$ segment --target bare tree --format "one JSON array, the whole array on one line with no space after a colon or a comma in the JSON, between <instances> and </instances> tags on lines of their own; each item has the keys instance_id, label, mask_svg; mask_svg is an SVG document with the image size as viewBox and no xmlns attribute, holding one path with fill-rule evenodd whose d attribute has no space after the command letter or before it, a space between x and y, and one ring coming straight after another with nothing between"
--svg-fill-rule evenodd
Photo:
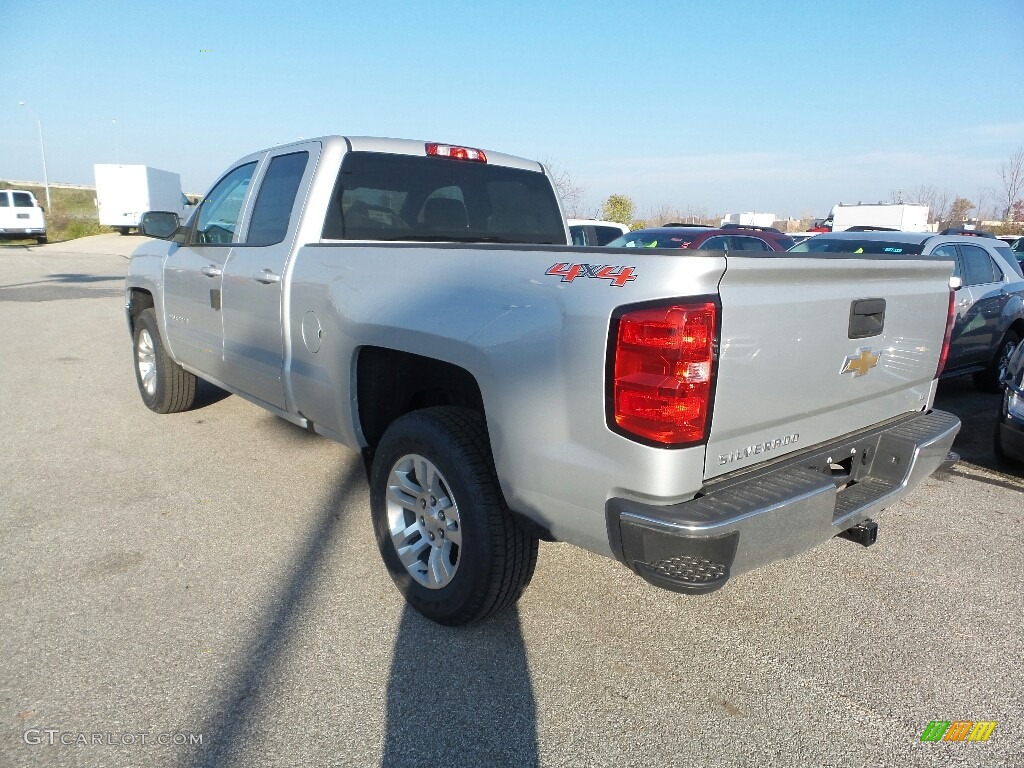
<instances>
[{"instance_id":1,"label":"bare tree","mask_svg":"<svg viewBox=\"0 0 1024 768\"><path fill-rule=\"evenodd\" d=\"M648 226L661 226L668 223L681 221L685 217L677 208L667 204L663 203L646 210L643 217Z\"/></svg>"},{"instance_id":2,"label":"bare tree","mask_svg":"<svg viewBox=\"0 0 1024 768\"><path fill-rule=\"evenodd\" d=\"M1000 203L1003 207L1003 220L1007 219L1013 205L1020 200L1022 191L1024 191L1024 145L1010 155L1009 160L1000 166L1000 177L1003 185Z\"/></svg>"},{"instance_id":3,"label":"bare tree","mask_svg":"<svg viewBox=\"0 0 1024 768\"><path fill-rule=\"evenodd\" d=\"M587 213L584 209L584 200L585 190L582 185L575 182L570 172L560 166L558 162L549 157L542 161L561 200L565 214L570 218L587 218Z\"/></svg>"}]
</instances>

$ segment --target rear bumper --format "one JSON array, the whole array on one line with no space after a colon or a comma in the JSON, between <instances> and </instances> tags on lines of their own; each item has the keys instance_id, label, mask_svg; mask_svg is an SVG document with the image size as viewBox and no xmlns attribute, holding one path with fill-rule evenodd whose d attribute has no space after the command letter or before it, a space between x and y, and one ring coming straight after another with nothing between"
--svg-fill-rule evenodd
<instances>
[{"instance_id":1,"label":"rear bumper","mask_svg":"<svg viewBox=\"0 0 1024 768\"><path fill-rule=\"evenodd\" d=\"M11 227L0 228L0 237L13 238L30 237L45 235L46 231L45 227L27 227L25 228Z\"/></svg>"},{"instance_id":2,"label":"rear bumper","mask_svg":"<svg viewBox=\"0 0 1024 768\"><path fill-rule=\"evenodd\" d=\"M674 505L660 506L614 497L605 504L611 547L621 561L651 583L678 592L704 593L720 588L732 576L808 550L853 527L902 498L931 473L952 463L949 453L961 423L950 413L934 411L926 414L916 414L815 447L760 468L715 480L695 499Z\"/></svg>"}]
</instances>

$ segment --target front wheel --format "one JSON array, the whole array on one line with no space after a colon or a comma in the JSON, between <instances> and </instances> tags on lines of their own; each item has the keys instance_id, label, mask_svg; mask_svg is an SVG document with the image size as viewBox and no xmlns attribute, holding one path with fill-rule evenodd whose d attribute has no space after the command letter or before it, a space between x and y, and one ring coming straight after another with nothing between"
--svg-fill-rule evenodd
<instances>
[{"instance_id":1,"label":"front wheel","mask_svg":"<svg viewBox=\"0 0 1024 768\"><path fill-rule=\"evenodd\" d=\"M415 411L396 420L385 433L375 453L370 476L371 511L378 547L392 579L411 606L435 623L460 625L478 621L514 605L533 577L539 541L520 527L505 503L496 478L484 420L477 412L461 408L441 407Z\"/></svg>"},{"instance_id":2,"label":"front wheel","mask_svg":"<svg viewBox=\"0 0 1024 768\"><path fill-rule=\"evenodd\" d=\"M987 392L997 393L1002 391L1000 379L1008 364L1009 360L1020 341L1019 335L1014 330L1008 330L1001 341L996 353L988 368L974 375L974 383L977 389Z\"/></svg>"},{"instance_id":3,"label":"front wheel","mask_svg":"<svg viewBox=\"0 0 1024 768\"><path fill-rule=\"evenodd\" d=\"M155 313L152 308L147 308L140 313L135 322L134 333L134 353L137 384L144 403L153 411L163 414L181 412L191 408L195 400L197 377L185 370L168 355L160 336Z\"/></svg>"}]
</instances>

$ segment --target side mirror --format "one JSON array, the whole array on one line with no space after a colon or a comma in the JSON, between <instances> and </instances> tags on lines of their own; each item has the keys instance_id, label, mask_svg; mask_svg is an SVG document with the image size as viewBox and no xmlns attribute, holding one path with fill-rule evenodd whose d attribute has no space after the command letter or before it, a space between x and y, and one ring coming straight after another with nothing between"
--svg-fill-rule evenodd
<instances>
[{"instance_id":1,"label":"side mirror","mask_svg":"<svg viewBox=\"0 0 1024 768\"><path fill-rule=\"evenodd\" d=\"M143 214L138 227L140 234L150 237L161 239L170 239L181 225L177 213L160 211L151 211Z\"/></svg>"},{"instance_id":2,"label":"side mirror","mask_svg":"<svg viewBox=\"0 0 1024 768\"><path fill-rule=\"evenodd\" d=\"M949 279L949 287L954 291L959 291L963 286L963 281L961 277L955 276L951 276Z\"/></svg>"}]
</instances>

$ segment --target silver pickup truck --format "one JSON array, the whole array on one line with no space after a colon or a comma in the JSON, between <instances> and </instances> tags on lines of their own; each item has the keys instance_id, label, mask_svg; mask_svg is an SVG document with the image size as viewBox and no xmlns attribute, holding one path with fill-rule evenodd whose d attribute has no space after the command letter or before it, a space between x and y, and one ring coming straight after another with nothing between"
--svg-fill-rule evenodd
<instances>
[{"instance_id":1,"label":"silver pickup truck","mask_svg":"<svg viewBox=\"0 0 1024 768\"><path fill-rule=\"evenodd\" d=\"M455 625L475 621L513 604L532 578L540 539L568 542L618 560L654 585L681 592L710 593L734 576L841 536L869 545L877 533L871 518L945 463L960 422L931 407L951 328L950 261L937 258L571 247L559 202L543 166L526 159L460 146L390 139L329 137L264 150L239 160L218 180L185 226L171 213L147 213L141 229L154 237L133 254L126 283L127 314L141 399L158 414L189 409L198 377L362 453L369 477L372 518L384 563L409 603L434 621Z\"/></svg>"}]
</instances>

